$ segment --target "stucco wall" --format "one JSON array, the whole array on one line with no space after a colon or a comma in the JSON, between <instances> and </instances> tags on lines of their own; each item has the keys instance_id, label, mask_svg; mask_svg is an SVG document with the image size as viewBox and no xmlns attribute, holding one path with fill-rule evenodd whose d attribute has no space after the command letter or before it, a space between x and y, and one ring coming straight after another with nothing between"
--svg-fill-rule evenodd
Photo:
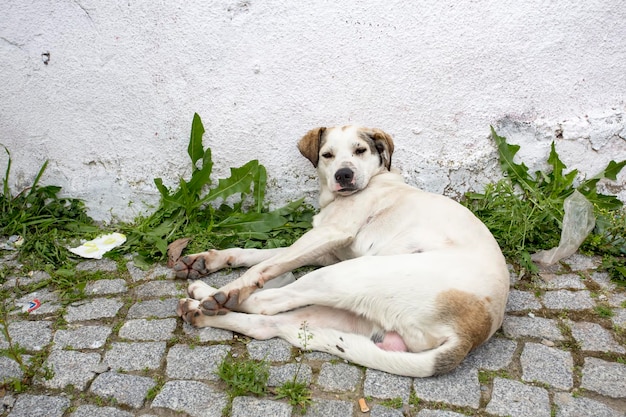
<instances>
[{"instance_id":1,"label":"stucco wall","mask_svg":"<svg viewBox=\"0 0 626 417\"><path fill-rule=\"evenodd\" d=\"M414 185L455 196L498 178L496 155L488 135L490 123L523 147L521 153L531 168L540 168L552 139L566 164L592 176L611 159L626 159L626 11L621 0L575 2L461 0L305 2L216 0L103 2L94 0L5 0L0 3L0 140L13 154L12 188L18 189L29 184L45 159L51 161L44 181L62 186L66 195L85 199L95 219L132 219L145 204L159 201L152 179L160 176L170 185L189 172L186 148L193 112L199 112L206 126L205 144L212 147L217 177L253 158L266 165L270 179L269 197L275 204L301 196L303 191L314 199L316 187L313 168L298 153L294 144L310 127L354 123L382 128L394 136L397 148L394 160ZM611 189L626 201L626 175ZM0 166L3 173L7 159L2 156Z\"/></svg>"}]
</instances>

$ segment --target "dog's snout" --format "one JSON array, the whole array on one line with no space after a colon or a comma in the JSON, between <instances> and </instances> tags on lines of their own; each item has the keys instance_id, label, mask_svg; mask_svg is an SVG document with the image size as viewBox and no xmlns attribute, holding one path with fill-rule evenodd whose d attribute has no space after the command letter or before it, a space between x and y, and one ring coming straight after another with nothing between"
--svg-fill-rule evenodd
<instances>
[{"instance_id":1,"label":"dog's snout","mask_svg":"<svg viewBox=\"0 0 626 417\"><path fill-rule=\"evenodd\" d=\"M354 178L354 173L351 169L347 168L340 168L335 174L335 180L340 184L343 186L347 186L347 185L351 184Z\"/></svg>"}]
</instances>

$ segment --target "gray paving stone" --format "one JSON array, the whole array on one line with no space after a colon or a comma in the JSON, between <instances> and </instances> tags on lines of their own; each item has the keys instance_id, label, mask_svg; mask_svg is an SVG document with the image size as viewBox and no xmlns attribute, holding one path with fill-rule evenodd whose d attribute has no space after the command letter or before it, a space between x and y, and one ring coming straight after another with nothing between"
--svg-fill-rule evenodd
<instances>
[{"instance_id":1,"label":"gray paving stone","mask_svg":"<svg viewBox=\"0 0 626 417\"><path fill-rule=\"evenodd\" d=\"M581 310L594 308L595 304L592 298L589 291L584 290L578 291L558 290L556 291L547 291L542 297L542 301L545 307L549 309Z\"/></svg>"},{"instance_id":2,"label":"gray paving stone","mask_svg":"<svg viewBox=\"0 0 626 417\"><path fill-rule=\"evenodd\" d=\"M128 271L130 275L133 282L135 282L142 281L147 279L148 272L134 265L133 261L130 261L126 263L127 272Z\"/></svg>"},{"instance_id":3,"label":"gray paving stone","mask_svg":"<svg viewBox=\"0 0 626 417\"><path fill-rule=\"evenodd\" d=\"M517 342L512 340L496 337L494 337L478 348L470 353L463 363L476 368L488 370L498 370L507 367L511 362L513 358L513 355L517 347Z\"/></svg>"},{"instance_id":4,"label":"gray paving stone","mask_svg":"<svg viewBox=\"0 0 626 417\"><path fill-rule=\"evenodd\" d=\"M324 390L329 391L337 391L344 392L348 391L352 392L356 390L364 376L360 368L343 363L334 364L330 363L323 363L316 383Z\"/></svg>"},{"instance_id":5,"label":"gray paving stone","mask_svg":"<svg viewBox=\"0 0 626 417\"><path fill-rule=\"evenodd\" d=\"M95 377L95 371L102 360L99 353L84 353L76 351L70 351L56 350L51 353L46 362L47 366L51 367L54 373L53 379L48 380L42 379L42 384L48 388L53 388L60 389L70 385L74 386L77 390L84 390L89 382Z\"/></svg>"},{"instance_id":6,"label":"gray paving stone","mask_svg":"<svg viewBox=\"0 0 626 417\"><path fill-rule=\"evenodd\" d=\"M626 365L618 363L605 361L600 359L587 357L584 361L582 375L581 388L596 392L603 395L614 398L626 398Z\"/></svg>"},{"instance_id":7,"label":"gray paving stone","mask_svg":"<svg viewBox=\"0 0 626 417\"><path fill-rule=\"evenodd\" d=\"M50 279L51 277L47 272L41 271L34 271L25 276L20 276L20 275L8 277L4 284L3 283L2 288L12 288L16 286L20 286L25 287L32 284L41 282Z\"/></svg>"},{"instance_id":8,"label":"gray paving stone","mask_svg":"<svg viewBox=\"0 0 626 417\"><path fill-rule=\"evenodd\" d=\"M529 382L536 381L546 383L557 388L568 390L573 387L573 360L571 353L536 343L526 343L520 358L523 372L522 380Z\"/></svg>"},{"instance_id":9,"label":"gray paving stone","mask_svg":"<svg viewBox=\"0 0 626 417\"><path fill-rule=\"evenodd\" d=\"M454 405L478 408L480 404L481 393L477 369L463 364L447 374L426 378L414 378L413 383L414 391L417 397L423 400L430 401L443 402Z\"/></svg>"},{"instance_id":10,"label":"gray paving stone","mask_svg":"<svg viewBox=\"0 0 626 417\"><path fill-rule=\"evenodd\" d=\"M70 399L63 397L55 396L39 395L21 394L18 397L11 412L9 413L8 417L62 417L65 411L70 405Z\"/></svg>"},{"instance_id":11,"label":"gray paving stone","mask_svg":"<svg viewBox=\"0 0 626 417\"><path fill-rule=\"evenodd\" d=\"M292 346L284 340L277 338L273 338L268 340L252 340L247 346L247 348L250 358L258 360L265 360L270 362L287 361L291 359L292 353Z\"/></svg>"},{"instance_id":12,"label":"gray paving stone","mask_svg":"<svg viewBox=\"0 0 626 417\"><path fill-rule=\"evenodd\" d=\"M594 271L590 276L590 278L604 289L609 290L614 290L616 287L615 283L612 282L608 273L604 272Z\"/></svg>"},{"instance_id":13,"label":"gray paving stone","mask_svg":"<svg viewBox=\"0 0 626 417\"><path fill-rule=\"evenodd\" d=\"M127 374L121 374L114 372L106 372L96 377L90 387L90 391L94 394L104 399L113 398L119 404L127 405L133 408L142 408L148 391L156 385L155 381L151 378Z\"/></svg>"},{"instance_id":14,"label":"gray paving stone","mask_svg":"<svg viewBox=\"0 0 626 417\"><path fill-rule=\"evenodd\" d=\"M196 328L186 323L183 323L183 332L187 335L192 337L196 337L200 342L219 341L227 341L233 339L233 332L231 331L210 327L200 328Z\"/></svg>"},{"instance_id":15,"label":"gray paving stone","mask_svg":"<svg viewBox=\"0 0 626 417\"><path fill-rule=\"evenodd\" d=\"M462 414L450 411L440 410L433 410L423 409L418 412L417 417L467 417L463 414Z\"/></svg>"},{"instance_id":16,"label":"gray paving stone","mask_svg":"<svg viewBox=\"0 0 626 417\"><path fill-rule=\"evenodd\" d=\"M192 348L183 344L172 346L169 351L167 357L166 375L170 378L176 379L217 380L219 379L215 373L218 367L231 349L230 346L219 345L213 346L199 346Z\"/></svg>"},{"instance_id":17,"label":"gray paving stone","mask_svg":"<svg viewBox=\"0 0 626 417\"><path fill-rule=\"evenodd\" d=\"M594 400L582 397L575 398L569 393L558 392L554 394L554 402L557 407L556 417L582 417L586 416L601 417L624 417L624 413L616 410L604 404Z\"/></svg>"},{"instance_id":18,"label":"gray paving stone","mask_svg":"<svg viewBox=\"0 0 626 417\"><path fill-rule=\"evenodd\" d=\"M238 278L245 273L246 269L244 267L239 269L218 271L200 279L202 281L208 285L216 288L220 288Z\"/></svg>"},{"instance_id":19,"label":"gray paving stone","mask_svg":"<svg viewBox=\"0 0 626 417\"><path fill-rule=\"evenodd\" d=\"M104 346L112 331L111 327L105 326L97 326L81 325L74 328L63 330L57 330L54 336L54 349L64 349L69 348L78 350L81 349L98 349Z\"/></svg>"},{"instance_id":20,"label":"gray paving stone","mask_svg":"<svg viewBox=\"0 0 626 417\"><path fill-rule=\"evenodd\" d=\"M160 392L152 402L151 408L165 408L177 412L184 412L193 417L221 417L223 408L228 404L227 395L214 389L203 383L196 381L169 381L163 387Z\"/></svg>"},{"instance_id":21,"label":"gray paving stone","mask_svg":"<svg viewBox=\"0 0 626 417\"><path fill-rule=\"evenodd\" d=\"M626 308L619 308L614 310L614 315L611 319L614 324L623 328L626 328Z\"/></svg>"},{"instance_id":22,"label":"gray paving stone","mask_svg":"<svg viewBox=\"0 0 626 417\"><path fill-rule=\"evenodd\" d=\"M276 401L265 399L261 399L250 397L237 397L233 399L232 406L231 417L248 417L252 416L259 417L291 417L293 407L288 404Z\"/></svg>"},{"instance_id":23,"label":"gray paving stone","mask_svg":"<svg viewBox=\"0 0 626 417\"><path fill-rule=\"evenodd\" d=\"M580 275L571 273L565 274L555 274L546 273L540 274L543 281L538 284L540 288L552 290L557 289L575 289L582 290L587 289L585 285L584 280Z\"/></svg>"},{"instance_id":24,"label":"gray paving stone","mask_svg":"<svg viewBox=\"0 0 626 417\"><path fill-rule=\"evenodd\" d=\"M626 307L626 293L622 292L613 292L615 293L610 293L608 296L608 304L612 307Z\"/></svg>"},{"instance_id":25,"label":"gray paving stone","mask_svg":"<svg viewBox=\"0 0 626 417\"><path fill-rule=\"evenodd\" d=\"M596 269L600 265L602 261L601 257L595 256L590 257L579 253L576 253L565 259L561 261L566 264L570 267L572 271L581 271L589 269Z\"/></svg>"},{"instance_id":26,"label":"gray paving stone","mask_svg":"<svg viewBox=\"0 0 626 417\"><path fill-rule=\"evenodd\" d=\"M81 405L69 416L74 417L133 417L133 414L129 412L117 409L113 407L99 407L92 405Z\"/></svg>"},{"instance_id":27,"label":"gray paving stone","mask_svg":"<svg viewBox=\"0 0 626 417\"><path fill-rule=\"evenodd\" d=\"M23 348L29 351L40 351L50 343L52 339L52 326L51 322L45 321L17 321L9 323L8 328L8 332L13 343L16 343ZM5 340L3 334L0 333L0 348L4 349L9 346L8 342Z\"/></svg>"},{"instance_id":28,"label":"gray paving stone","mask_svg":"<svg viewBox=\"0 0 626 417\"><path fill-rule=\"evenodd\" d=\"M353 415L354 406L351 402L335 400L323 400L315 399L309 407L305 415L303 416L310 417L344 417Z\"/></svg>"},{"instance_id":29,"label":"gray paving stone","mask_svg":"<svg viewBox=\"0 0 626 417\"><path fill-rule=\"evenodd\" d=\"M550 417L551 413L548 391L542 388L526 385L520 382L512 380L500 378L495 378L493 382L493 389L491 399L486 408L486 412L499 416L522 417Z\"/></svg>"},{"instance_id":30,"label":"gray paving stone","mask_svg":"<svg viewBox=\"0 0 626 417\"><path fill-rule=\"evenodd\" d=\"M378 404L374 404L369 408L371 409L369 415L371 417L404 417L404 415L400 409L394 409L382 406Z\"/></svg>"},{"instance_id":31,"label":"gray paving stone","mask_svg":"<svg viewBox=\"0 0 626 417\"><path fill-rule=\"evenodd\" d=\"M119 331L119 337L130 340L145 341L163 341L172 337L177 325L177 320L173 318L169 318L165 319L136 319L125 322Z\"/></svg>"},{"instance_id":32,"label":"gray paving stone","mask_svg":"<svg viewBox=\"0 0 626 417\"><path fill-rule=\"evenodd\" d=\"M181 297L185 296L185 288L179 288L180 283L172 281L161 280L159 281L150 281L135 288L135 296L142 298L152 298L168 296L176 296Z\"/></svg>"},{"instance_id":33,"label":"gray paving stone","mask_svg":"<svg viewBox=\"0 0 626 417\"><path fill-rule=\"evenodd\" d=\"M120 309L123 305L123 302L118 298L98 298L90 301L84 301L70 305L66 308L65 320L70 323L79 321L83 321L115 317Z\"/></svg>"},{"instance_id":34,"label":"gray paving stone","mask_svg":"<svg viewBox=\"0 0 626 417\"><path fill-rule=\"evenodd\" d=\"M314 361L343 361L347 363L348 362L344 360L335 355L330 354L325 352L313 351L309 352L305 352L304 356L307 360Z\"/></svg>"},{"instance_id":35,"label":"gray paving stone","mask_svg":"<svg viewBox=\"0 0 626 417\"><path fill-rule=\"evenodd\" d=\"M79 271L98 272L96 271L113 272L117 272L117 263L113 260L104 258L97 260L89 260L81 262L76 265L76 270Z\"/></svg>"},{"instance_id":36,"label":"gray paving stone","mask_svg":"<svg viewBox=\"0 0 626 417\"><path fill-rule=\"evenodd\" d=\"M129 343L117 342L112 344L111 349L105 353L104 361L112 370L137 371L147 369L155 369L159 368L162 359L165 353L166 346L166 342L133 342Z\"/></svg>"},{"instance_id":37,"label":"gray paving stone","mask_svg":"<svg viewBox=\"0 0 626 417\"><path fill-rule=\"evenodd\" d=\"M568 324L571 329L573 338L580 344L581 350L586 351L613 352L621 354L626 353L626 349L616 342L611 333L596 323L567 321L566 324Z\"/></svg>"},{"instance_id":38,"label":"gray paving stone","mask_svg":"<svg viewBox=\"0 0 626 417\"><path fill-rule=\"evenodd\" d=\"M175 272L170 268L164 265L157 264L148 270L146 276L148 280L172 279L175 279Z\"/></svg>"},{"instance_id":39,"label":"gray paving stone","mask_svg":"<svg viewBox=\"0 0 626 417\"><path fill-rule=\"evenodd\" d=\"M23 372L17 362L9 358L4 356L0 356L0 383L7 380L12 378L21 379L23 376Z\"/></svg>"},{"instance_id":40,"label":"gray paving stone","mask_svg":"<svg viewBox=\"0 0 626 417\"><path fill-rule=\"evenodd\" d=\"M170 298L171 299L159 300L149 300L136 303L130 307L127 316L128 319L146 318L160 318L177 317L176 310L178 303L178 299Z\"/></svg>"},{"instance_id":41,"label":"gray paving stone","mask_svg":"<svg viewBox=\"0 0 626 417\"><path fill-rule=\"evenodd\" d=\"M364 395L380 399L388 399L401 398L404 403L408 403L411 387L411 382L412 378L395 375L372 369L367 369L365 374L364 391Z\"/></svg>"},{"instance_id":42,"label":"gray paving stone","mask_svg":"<svg viewBox=\"0 0 626 417\"><path fill-rule=\"evenodd\" d=\"M310 384L312 379L312 370L310 366L306 364L289 363L281 366L271 366L269 369L269 376L267 385L271 387L279 386L286 382L294 380L293 379L297 372L296 380L303 383Z\"/></svg>"},{"instance_id":43,"label":"gray paving stone","mask_svg":"<svg viewBox=\"0 0 626 417\"><path fill-rule=\"evenodd\" d=\"M544 338L553 341L562 341L566 339L561 333L557 325L557 321L553 319L548 319L537 317L519 317L506 315L502 327L504 334L510 337L516 338L521 337L531 337Z\"/></svg>"},{"instance_id":44,"label":"gray paving stone","mask_svg":"<svg viewBox=\"0 0 626 417\"><path fill-rule=\"evenodd\" d=\"M100 280L94 281L87 283L85 290L85 294L90 295L105 295L118 294L123 293L127 291L127 285L125 279L104 279Z\"/></svg>"},{"instance_id":45,"label":"gray paving stone","mask_svg":"<svg viewBox=\"0 0 626 417\"><path fill-rule=\"evenodd\" d=\"M528 310L532 310L541 309L542 307L541 303L537 299L533 293L524 291L520 291L514 289L510 291L506 306L506 312L514 312Z\"/></svg>"}]
</instances>

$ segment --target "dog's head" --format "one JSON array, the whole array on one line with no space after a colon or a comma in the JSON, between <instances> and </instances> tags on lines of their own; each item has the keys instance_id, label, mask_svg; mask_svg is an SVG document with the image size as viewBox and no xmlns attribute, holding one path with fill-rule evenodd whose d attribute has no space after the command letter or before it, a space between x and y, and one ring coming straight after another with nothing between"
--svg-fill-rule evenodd
<instances>
[{"instance_id":1,"label":"dog's head","mask_svg":"<svg viewBox=\"0 0 626 417\"><path fill-rule=\"evenodd\" d=\"M322 195L320 200L332 199L334 195L349 195L365 188L373 176L379 173L390 169L394 145L391 136L381 130L350 126L328 128L322 127L311 130L298 142L299 151L317 168L320 178Z\"/></svg>"}]
</instances>

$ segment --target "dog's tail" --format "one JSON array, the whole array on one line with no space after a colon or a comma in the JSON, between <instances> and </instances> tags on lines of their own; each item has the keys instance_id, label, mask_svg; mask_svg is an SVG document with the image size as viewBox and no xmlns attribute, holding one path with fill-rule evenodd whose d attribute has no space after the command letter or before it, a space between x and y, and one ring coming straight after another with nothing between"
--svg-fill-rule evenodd
<instances>
[{"instance_id":1,"label":"dog's tail","mask_svg":"<svg viewBox=\"0 0 626 417\"><path fill-rule=\"evenodd\" d=\"M363 366L398 375L414 377L427 377L448 372L458 366L472 348L472 343L456 335L451 336L442 344L435 348L415 353L411 352L405 352L387 351L380 348L371 340L365 336L328 329L317 332L313 331L306 348L324 351Z\"/></svg>"}]
</instances>

